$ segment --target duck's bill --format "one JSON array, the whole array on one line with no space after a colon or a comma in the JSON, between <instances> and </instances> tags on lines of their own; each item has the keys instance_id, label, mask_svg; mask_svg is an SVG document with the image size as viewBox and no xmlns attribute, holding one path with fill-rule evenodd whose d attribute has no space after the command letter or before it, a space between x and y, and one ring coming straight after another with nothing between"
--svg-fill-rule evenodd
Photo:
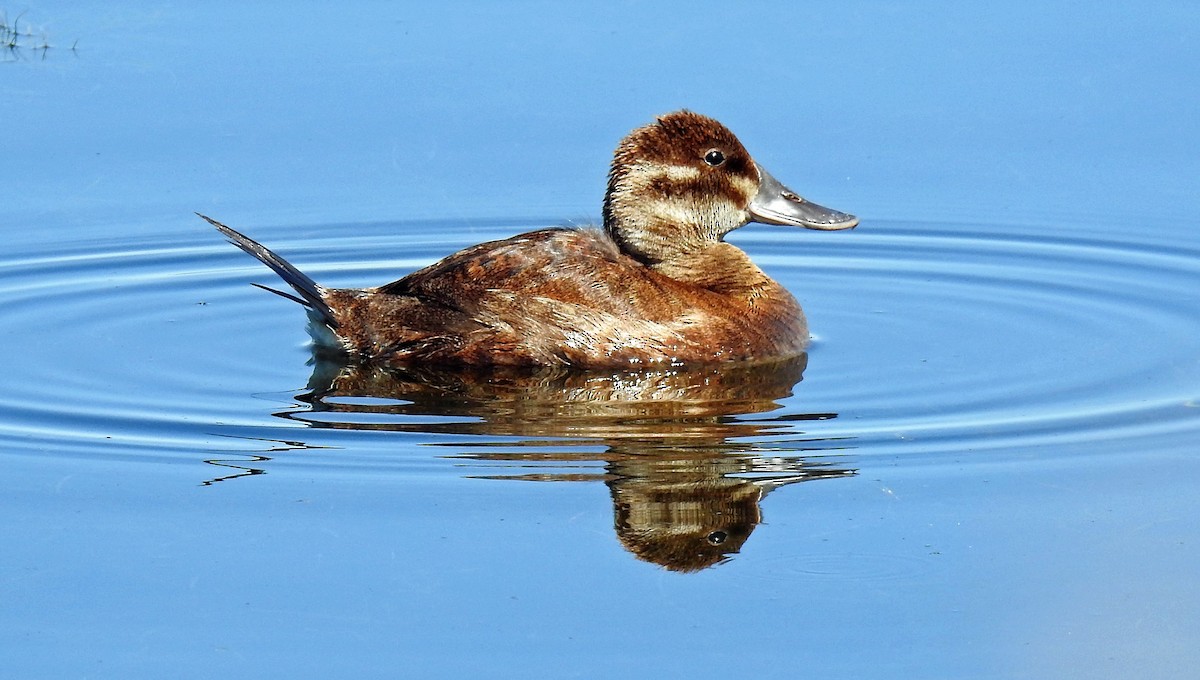
<instances>
[{"instance_id":1,"label":"duck's bill","mask_svg":"<svg viewBox=\"0 0 1200 680\"><path fill-rule=\"evenodd\" d=\"M824 230L837 230L853 228L860 222L855 216L821 206L803 198L783 185L760 166L760 186L757 194L751 202L748 208L752 221L771 224L799 226L811 229Z\"/></svg>"}]
</instances>

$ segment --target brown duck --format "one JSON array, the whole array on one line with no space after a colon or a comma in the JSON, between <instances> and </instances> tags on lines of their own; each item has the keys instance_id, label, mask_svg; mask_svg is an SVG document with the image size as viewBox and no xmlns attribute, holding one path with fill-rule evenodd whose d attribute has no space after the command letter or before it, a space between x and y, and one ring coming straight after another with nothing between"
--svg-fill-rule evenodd
<instances>
[{"instance_id":1,"label":"brown duck","mask_svg":"<svg viewBox=\"0 0 1200 680\"><path fill-rule=\"evenodd\" d=\"M855 227L858 218L811 203L784 187L752 159L737 138L718 121L686 110L666 115L628 135L616 149L603 208L603 230L560 228L545 229L470 247L394 282L370 289L331 289L319 285L263 245L201 214L232 241L279 274L298 294L275 292L308 307L318 350L339 352L358 360L398 364L477 365L562 365L591 368L777 359L802 353L808 339L807 321L795 298L754 264L742 250L723 241L725 235L751 221L833 230Z\"/></svg>"}]
</instances>

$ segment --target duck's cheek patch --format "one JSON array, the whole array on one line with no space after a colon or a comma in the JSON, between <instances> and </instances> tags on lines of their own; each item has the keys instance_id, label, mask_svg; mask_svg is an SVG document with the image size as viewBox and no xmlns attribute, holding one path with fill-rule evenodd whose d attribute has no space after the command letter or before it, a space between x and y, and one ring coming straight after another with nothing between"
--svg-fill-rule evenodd
<instances>
[{"instance_id":1,"label":"duck's cheek patch","mask_svg":"<svg viewBox=\"0 0 1200 680\"><path fill-rule=\"evenodd\" d=\"M700 168L694 166L670 164L668 165L660 166L660 171L663 177L669 180L679 182L689 182L694 181L700 178L701 172Z\"/></svg>"},{"instance_id":2,"label":"duck's cheek patch","mask_svg":"<svg viewBox=\"0 0 1200 680\"><path fill-rule=\"evenodd\" d=\"M730 180L737 194L739 194L743 202L747 202L749 197L755 196L759 190L758 182L742 175L731 175Z\"/></svg>"},{"instance_id":3,"label":"duck's cheek patch","mask_svg":"<svg viewBox=\"0 0 1200 680\"><path fill-rule=\"evenodd\" d=\"M696 209L700 208L702 213L706 208L711 210L712 202L706 201L700 205L686 201L681 201L675 198L655 198L646 200L645 207L647 214L653 215L656 222L662 223L680 229L696 223L698 217L702 217Z\"/></svg>"},{"instance_id":4,"label":"duck's cheek patch","mask_svg":"<svg viewBox=\"0 0 1200 680\"><path fill-rule=\"evenodd\" d=\"M699 180L701 176L701 169L694 166L665 163L643 162L629 165L625 177L631 184L646 187L663 187L673 184L681 186L686 186Z\"/></svg>"}]
</instances>

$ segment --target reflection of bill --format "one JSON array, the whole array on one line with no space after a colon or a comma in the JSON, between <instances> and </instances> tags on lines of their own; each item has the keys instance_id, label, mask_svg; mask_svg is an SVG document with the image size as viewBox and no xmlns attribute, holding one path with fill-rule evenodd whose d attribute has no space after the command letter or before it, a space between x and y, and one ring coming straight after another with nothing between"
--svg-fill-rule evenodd
<instances>
[{"instance_id":1,"label":"reflection of bill","mask_svg":"<svg viewBox=\"0 0 1200 680\"><path fill-rule=\"evenodd\" d=\"M760 501L771 490L801 481L851 475L854 471L836 465L836 456L847 442L805 436L794 423L833 418L837 414L821 413L757 419L743 417L775 410L801 379L807 360L805 356L779 362L688 368L669 367L640 371L581 372L557 368L518 369L500 368L454 370L317 364L307 393L298 397L312 408L277 414L315 427L522 437L521 443L464 441L472 452L459 457L489 463L487 477L539 481L604 481L612 493L616 530L624 546L640 558L679 571L694 571L719 563L738 551L761 520ZM562 463L603 462L603 472L561 472ZM519 473L497 475L496 463L519 466ZM530 472L529 464L546 464L545 472Z\"/></svg>"}]
</instances>

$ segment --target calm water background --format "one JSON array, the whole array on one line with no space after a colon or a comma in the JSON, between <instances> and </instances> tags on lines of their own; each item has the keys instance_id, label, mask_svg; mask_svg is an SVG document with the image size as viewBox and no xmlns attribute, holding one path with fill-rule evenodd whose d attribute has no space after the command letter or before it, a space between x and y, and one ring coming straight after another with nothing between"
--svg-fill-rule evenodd
<instances>
[{"instance_id":1,"label":"calm water background","mask_svg":"<svg viewBox=\"0 0 1200 680\"><path fill-rule=\"evenodd\" d=\"M593 6L360 3L354 6L47 2L31 6L20 22L55 47L3 51L0 301L7 389L0 399L0 675L7 677L681 676L1009 678L1192 677L1200 662L1196 443L1200 434L1200 9L1189 3L1086 4L834 3L812 6L606 3ZM379 284L468 244L542 226L596 221L611 149L628 129L683 106L724 120L774 176L818 201L862 216L858 231L829 235L753 225L731 237L804 302L817 339L799 384L759 385L735 402L703 390L639 420L621 399L603 414L564 395L596 394L597 387L455 400L412 390L313 399L302 313L247 284L272 277L191 214L201 210L272 245L327 285ZM761 490L762 524L722 564L683 574L634 557L613 530L617 507L653 487L695 477L698 487ZM600 394L659 393L684 377L623 378L604 381Z\"/></svg>"}]
</instances>

